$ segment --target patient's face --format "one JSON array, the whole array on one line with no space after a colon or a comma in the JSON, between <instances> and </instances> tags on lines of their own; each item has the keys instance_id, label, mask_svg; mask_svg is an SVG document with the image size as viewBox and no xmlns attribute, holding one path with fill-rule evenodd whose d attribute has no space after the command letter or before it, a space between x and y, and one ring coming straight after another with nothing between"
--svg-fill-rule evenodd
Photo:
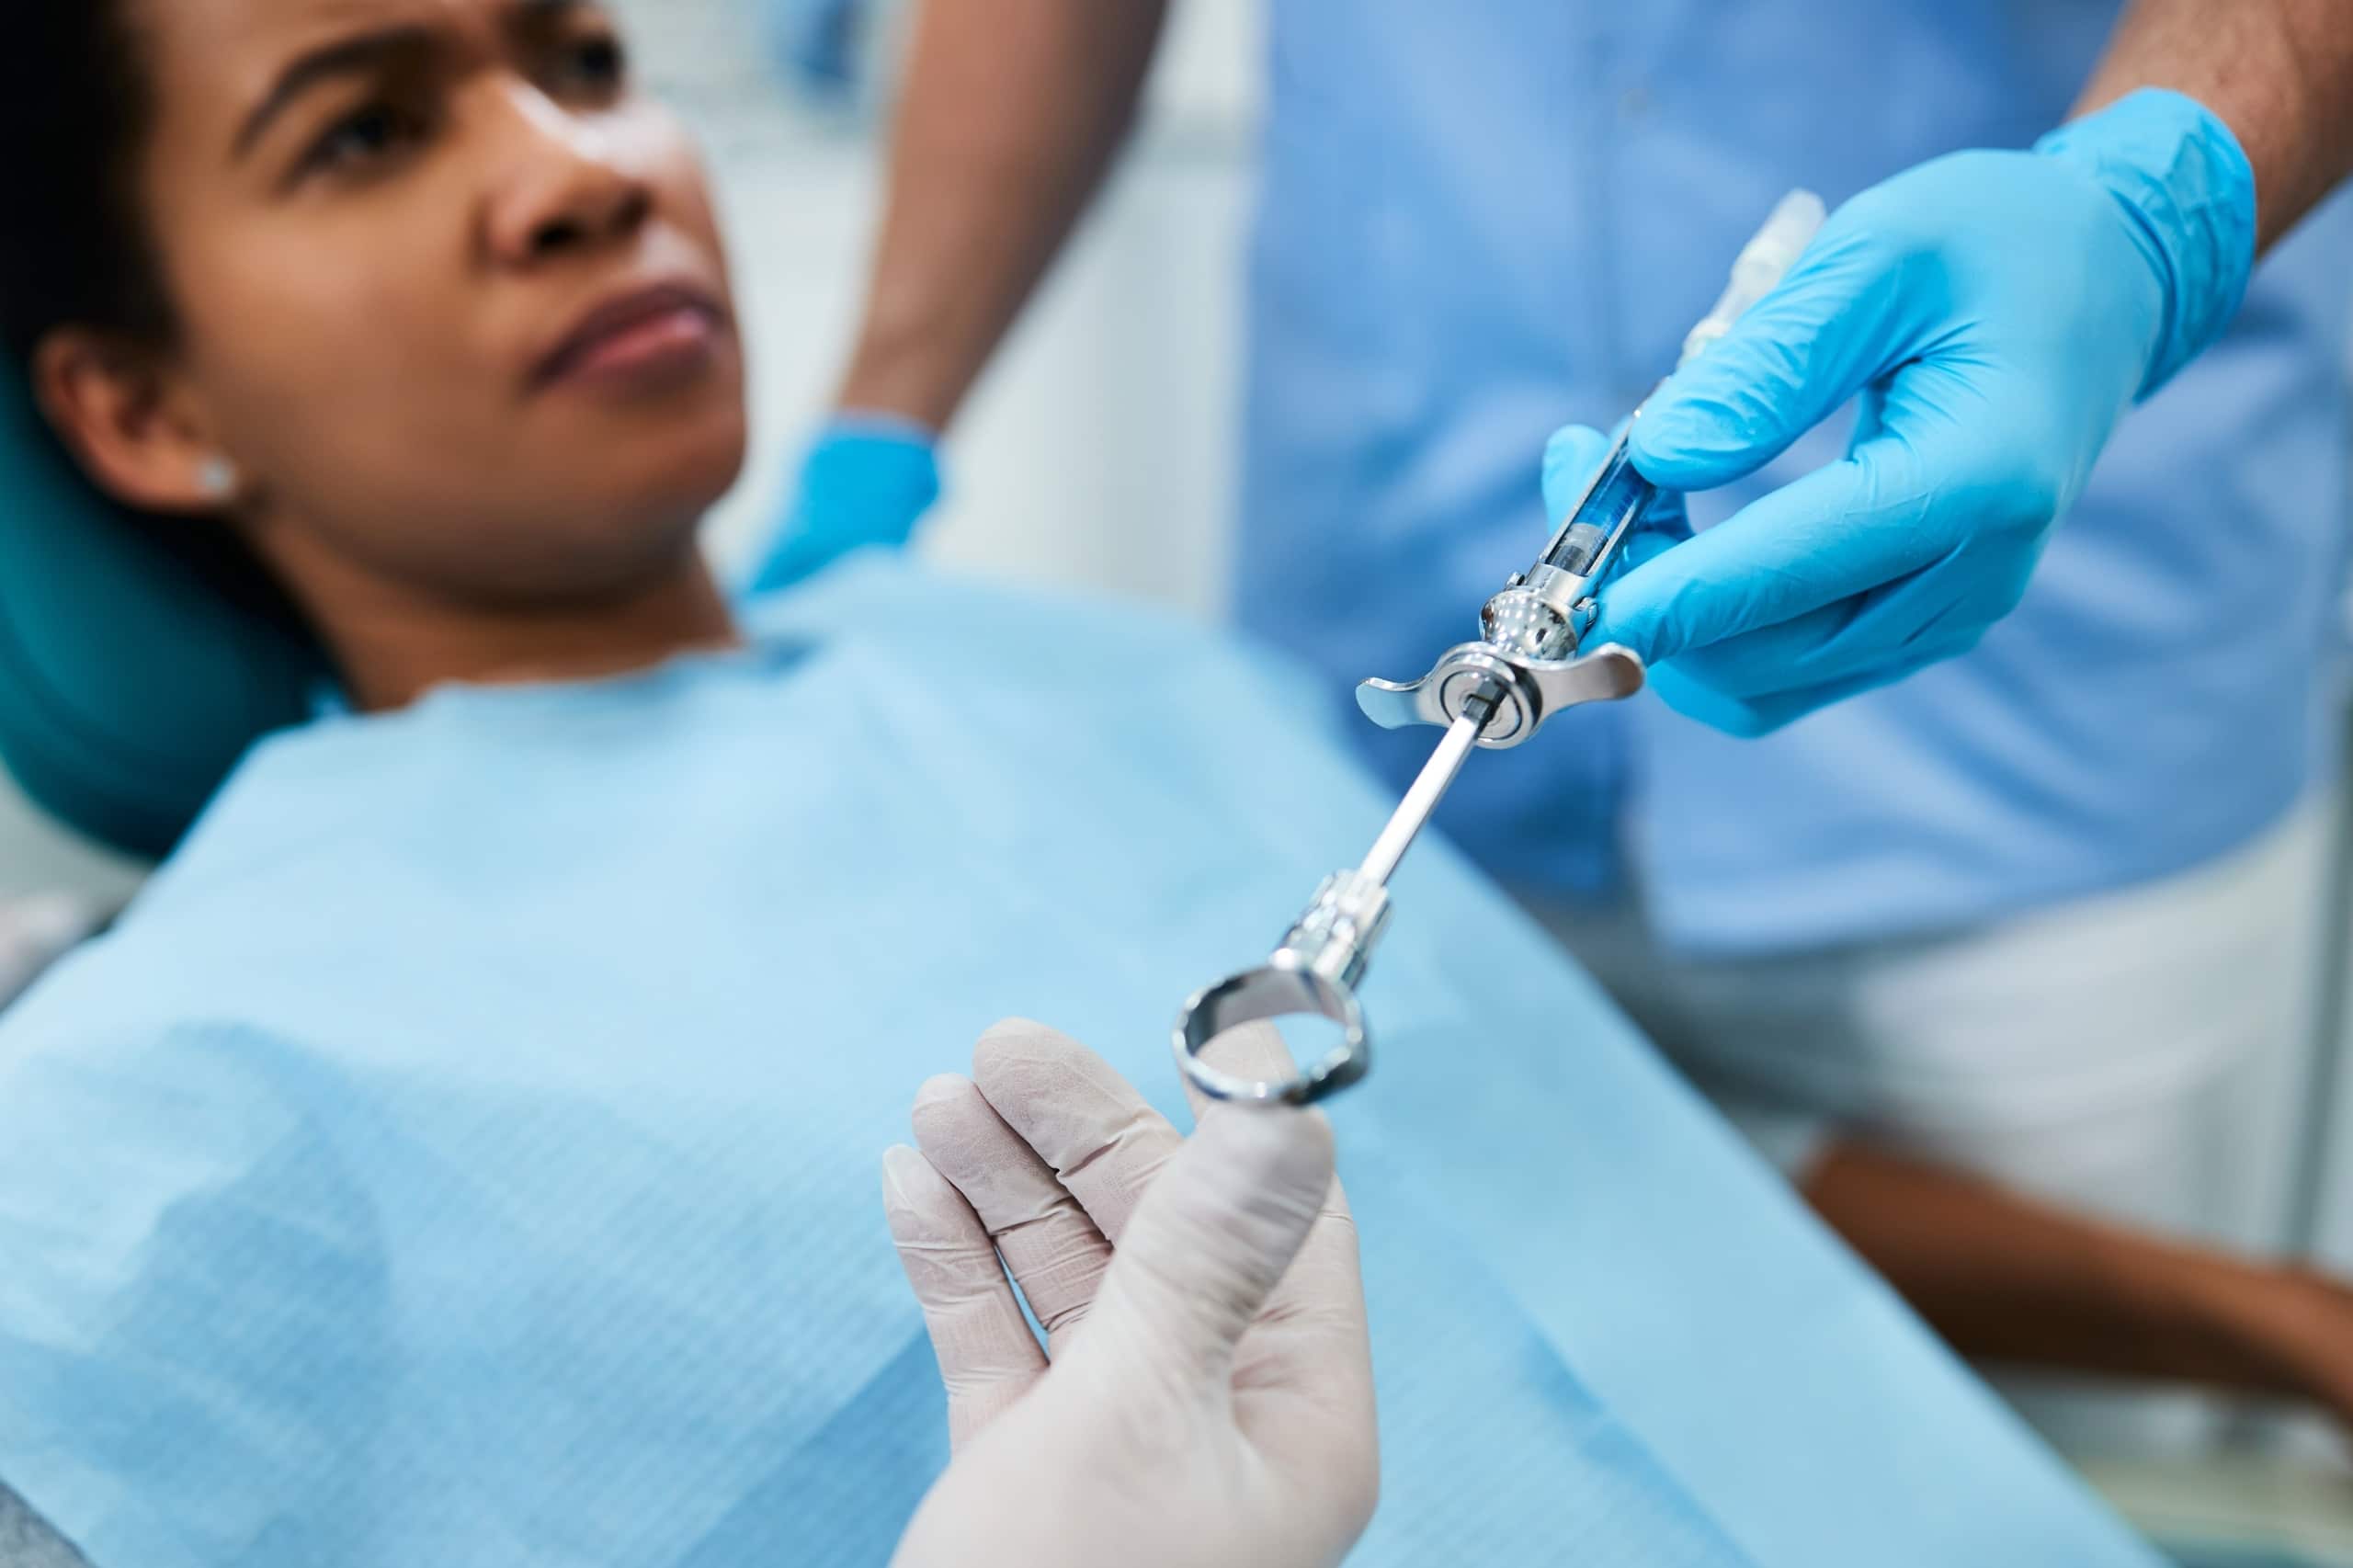
<instances>
[{"instance_id":1,"label":"patient's face","mask_svg":"<svg viewBox=\"0 0 2353 1568\"><path fill-rule=\"evenodd\" d=\"M265 554L270 529L302 530L364 569L474 599L530 601L613 591L676 551L740 470L745 440L743 371L717 220L694 147L672 115L634 89L612 18L585 0L136 0L158 114L142 184L170 293L185 329L175 369L253 488Z\"/></svg>"}]
</instances>

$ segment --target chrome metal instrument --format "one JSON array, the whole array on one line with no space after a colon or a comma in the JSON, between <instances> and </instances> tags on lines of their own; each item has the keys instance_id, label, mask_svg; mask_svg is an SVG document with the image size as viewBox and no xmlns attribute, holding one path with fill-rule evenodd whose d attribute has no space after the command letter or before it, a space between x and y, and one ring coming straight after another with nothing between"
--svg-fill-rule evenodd
<instances>
[{"instance_id":1,"label":"chrome metal instrument","mask_svg":"<svg viewBox=\"0 0 2353 1568\"><path fill-rule=\"evenodd\" d=\"M1180 1067L1194 1085L1215 1099L1307 1105L1361 1079L1370 1069L1372 1045L1358 993L1392 913L1387 883L1474 749L1505 750L1523 744L1557 714L1584 703L1625 699L1643 688L1646 671L1636 654L1612 643L1584 653L1597 593L1625 541L1640 528L1661 493L1635 470L1628 455L1631 420L1569 515L1528 571L1515 575L1482 609L1479 637L1445 651L1426 675L1409 683L1365 680L1356 693L1362 712L1383 728L1438 725L1445 734L1358 868L1329 876L1266 961L1195 994L1178 1016L1173 1042ZM1708 317L1686 337L1682 362L1699 354L1778 281L1824 222L1820 199L1799 190L1785 198L1735 262L1731 283ZM1297 1016L1322 1017L1341 1028L1341 1042L1288 1079L1251 1080L1216 1069L1201 1054L1215 1038L1242 1024Z\"/></svg>"}]
</instances>

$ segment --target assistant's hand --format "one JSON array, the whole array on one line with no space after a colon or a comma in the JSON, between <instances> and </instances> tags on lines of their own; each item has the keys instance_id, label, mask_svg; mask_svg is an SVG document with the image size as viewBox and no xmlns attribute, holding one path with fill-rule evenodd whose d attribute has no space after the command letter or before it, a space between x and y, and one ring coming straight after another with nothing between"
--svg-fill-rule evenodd
<instances>
[{"instance_id":1,"label":"assistant's hand","mask_svg":"<svg viewBox=\"0 0 2353 1568\"><path fill-rule=\"evenodd\" d=\"M949 1394L954 1458L902 1541L897 1568L1322 1568L1338 1562L1369 1522L1378 1485L1373 1397L1354 1230L1334 1179L1330 1127L1317 1113L1253 1108L1215 1108L1187 1142L1098 1056L1037 1024L995 1028L975 1048L973 1079L937 1078L920 1091L914 1119L920 1150L892 1149L884 1163L890 1228L924 1312ZM1237 1031L1219 1064L1256 1074L1283 1068L1272 1031ZM1008 1268L1050 1338L1041 1354L1006 1279Z\"/></svg>"},{"instance_id":2,"label":"assistant's hand","mask_svg":"<svg viewBox=\"0 0 2353 1568\"><path fill-rule=\"evenodd\" d=\"M904 546L940 494L941 482L934 434L914 422L886 415L844 413L822 429L803 460L792 512L753 578L751 592L758 594L786 589L823 570L842 556L867 546Z\"/></svg>"},{"instance_id":3,"label":"assistant's hand","mask_svg":"<svg viewBox=\"0 0 2353 1568\"><path fill-rule=\"evenodd\" d=\"M1859 392L1861 409L1847 457L1756 501L1720 526L1625 572L1602 592L1594 639L1624 642L1654 665L1654 682L1674 707L1731 733L1760 733L1830 702L1963 652L2019 601L2051 527L2074 503L2120 415L2213 341L2237 308L2253 259L2255 207L2252 170L2228 129L2188 97L2145 90L2045 137L2035 151L1958 153L1903 173L1845 204L1780 284L1653 398L1633 427L1631 456L1645 477L1675 491L1708 490L1753 472Z\"/></svg>"}]
</instances>

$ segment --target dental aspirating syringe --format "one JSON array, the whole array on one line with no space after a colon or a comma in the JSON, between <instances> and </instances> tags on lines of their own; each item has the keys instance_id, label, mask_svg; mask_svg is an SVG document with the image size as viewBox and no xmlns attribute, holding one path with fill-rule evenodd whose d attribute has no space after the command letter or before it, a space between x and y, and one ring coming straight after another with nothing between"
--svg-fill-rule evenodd
<instances>
[{"instance_id":1,"label":"dental aspirating syringe","mask_svg":"<svg viewBox=\"0 0 2353 1568\"><path fill-rule=\"evenodd\" d=\"M1647 678L1641 658L1614 643L1580 654L1598 591L1624 542L1642 526L1661 493L1637 472L1629 457L1630 419L1577 503L1529 571L1516 575L1482 608L1480 639L1448 649L1423 677L1408 684L1367 679L1358 689L1358 707L1384 729L1432 724L1446 733L1358 868L1328 877L1266 963L1209 987L1188 999L1175 1027L1175 1051L1187 1079L1206 1095L1223 1100L1305 1105L1363 1078L1370 1064L1370 1039L1357 993L1392 911L1387 883L1475 748L1507 749L1524 744L1553 715L1574 705L1631 697ZM1825 217L1820 198L1802 189L1786 196L1736 259L1728 287L1706 317L1687 335L1678 365L1702 353L1777 282L1810 242ZM1343 1040L1314 1062L1286 1079L1260 1081L1228 1074L1204 1061L1202 1052L1217 1037L1244 1023L1314 1015L1340 1027Z\"/></svg>"}]
</instances>

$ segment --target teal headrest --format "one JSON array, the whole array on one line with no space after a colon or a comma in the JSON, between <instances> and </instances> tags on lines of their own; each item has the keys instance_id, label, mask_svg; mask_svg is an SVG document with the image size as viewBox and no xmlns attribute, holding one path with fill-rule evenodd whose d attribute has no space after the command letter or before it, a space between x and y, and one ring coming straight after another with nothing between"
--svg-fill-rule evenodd
<instances>
[{"instance_id":1,"label":"teal headrest","mask_svg":"<svg viewBox=\"0 0 2353 1568\"><path fill-rule=\"evenodd\" d=\"M78 830L131 854L158 858L169 851L247 748L267 732L305 720L327 668L323 654L285 600L227 530L199 520L145 519L106 503L68 460L36 412L19 372L0 367L0 758L35 801Z\"/></svg>"}]
</instances>

